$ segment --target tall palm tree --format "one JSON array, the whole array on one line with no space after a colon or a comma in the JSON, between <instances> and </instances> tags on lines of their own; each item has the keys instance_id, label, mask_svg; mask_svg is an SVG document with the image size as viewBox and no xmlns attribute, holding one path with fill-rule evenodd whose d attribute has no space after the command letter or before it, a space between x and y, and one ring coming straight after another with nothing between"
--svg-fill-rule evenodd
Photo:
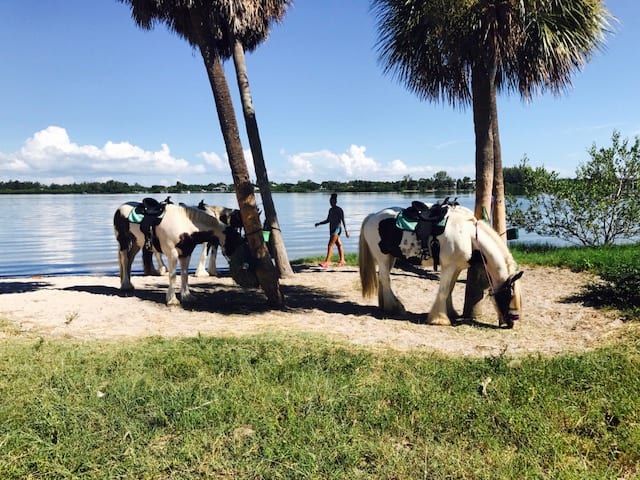
<instances>
[{"instance_id":1,"label":"tall palm tree","mask_svg":"<svg viewBox=\"0 0 640 480\"><path fill-rule=\"evenodd\" d=\"M384 72L394 75L421 98L436 101L446 100L455 107L472 106L475 136L476 190L475 217L487 219L492 211L492 193L496 200L493 209L494 227L500 234L505 232L504 194L497 111L497 91L517 91L525 99L531 98L532 93L548 91L559 94L570 86L572 73L582 67L596 49L602 45L610 17L601 0L448 0L372 0L373 9L377 17L379 34L377 45ZM483 295L480 266L470 268L465 303L465 313L469 315Z\"/></svg>"},{"instance_id":2,"label":"tall palm tree","mask_svg":"<svg viewBox=\"0 0 640 480\"><path fill-rule=\"evenodd\" d=\"M231 27L235 27L233 57L245 122L246 130L254 162L257 183L263 202L266 226L270 233L270 245L281 278L294 275L288 258L271 192L271 188L265 163L259 131L249 83L245 57L245 48L254 48L268 37L271 22L280 21L292 0L244 0L244 2L237 3L232 7L237 10L232 13L234 17L243 16L246 8L251 7L254 11L251 29L241 28L242 22L235 22Z\"/></svg>"},{"instance_id":3,"label":"tall palm tree","mask_svg":"<svg viewBox=\"0 0 640 480\"><path fill-rule=\"evenodd\" d=\"M157 22L162 22L200 51L209 79L228 156L237 198L251 253L256 262L256 270L259 282L271 305L281 307L284 303L278 280L278 275L262 236L262 228L253 188L245 160L230 92L221 60L232 57L234 45L234 37L230 35L229 25L235 22L249 26L255 12L251 9L246 10L246 19L232 16L234 1L180 0L117 0L130 5L134 22L142 28L151 29Z\"/></svg>"}]
</instances>

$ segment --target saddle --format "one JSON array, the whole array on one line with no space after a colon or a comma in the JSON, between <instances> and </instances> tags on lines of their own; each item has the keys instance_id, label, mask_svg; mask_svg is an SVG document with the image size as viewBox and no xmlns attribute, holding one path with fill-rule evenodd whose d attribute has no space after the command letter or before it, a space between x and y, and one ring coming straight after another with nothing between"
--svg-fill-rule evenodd
<instances>
[{"instance_id":1,"label":"saddle","mask_svg":"<svg viewBox=\"0 0 640 480\"><path fill-rule=\"evenodd\" d=\"M160 202L152 198L144 198L141 203L136 206L129 216L129 220L135 223L139 223L141 230L145 237L144 249L151 250L156 238L155 231L155 227L160 224L165 212L166 205L173 203L168 196L164 201Z\"/></svg>"},{"instance_id":2,"label":"saddle","mask_svg":"<svg viewBox=\"0 0 640 480\"><path fill-rule=\"evenodd\" d=\"M435 203L430 207L419 201L412 201L411 206L402 210L396 220L396 226L402 229L414 232L421 243L421 261L430 257L433 259L434 271L438 271L440 246L437 237L444 232L447 220L448 209L452 206L459 205L456 200L450 201L448 196L440 203Z\"/></svg>"}]
</instances>

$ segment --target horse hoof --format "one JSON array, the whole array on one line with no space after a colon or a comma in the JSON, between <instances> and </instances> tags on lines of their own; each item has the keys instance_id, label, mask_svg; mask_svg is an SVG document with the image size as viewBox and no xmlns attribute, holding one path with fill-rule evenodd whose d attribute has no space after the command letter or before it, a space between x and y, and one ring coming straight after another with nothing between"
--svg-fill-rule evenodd
<instances>
[{"instance_id":1,"label":"horse hoof","mask_svg":"<svg viewBox=\"0 0 640 480\"><path fill-rule=\"evenodd\" d=\"M209 277L210 275L208 272L204 271L196 271L194 275L196 277Z\"/></svg>"},{"instance_id":2,"label":"horse hoof","mask_svg":"<svg viewBox=\"0 0 640 480\"><path fill-rule=\"evenodd\" d=\"M427 319L427 323L431 325L444 326L451 326L451 320L447 317L433 317L435 318L428 317Z\"/></svg>"}]
</instances>

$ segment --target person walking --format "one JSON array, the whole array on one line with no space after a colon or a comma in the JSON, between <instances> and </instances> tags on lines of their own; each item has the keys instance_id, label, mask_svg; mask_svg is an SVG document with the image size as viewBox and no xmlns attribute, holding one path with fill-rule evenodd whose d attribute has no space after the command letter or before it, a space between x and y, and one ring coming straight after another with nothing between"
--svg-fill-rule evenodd
<instances>
[{"instance_id":1,"label":"person walking","mask_svg":"<svg viewBox=\"0 0 640 480\"><path fill-rule=\"evenodd\" d=\"M340 237L342 230L342 226L344 226L345 235L348 239L350 235L345 222L343 209L337 205L337 193L332 193L330 197L330 208L326 219L322 221L315 223L315 228L320 225L329 223L329 228L330 234L325 261L318 263L323 268L328 268L331 258L333 250L333 246L336 245L338 250L340 260L338 266L342 266L346 264L344 255L344 251Z\"/></svg>"}]
</instances>

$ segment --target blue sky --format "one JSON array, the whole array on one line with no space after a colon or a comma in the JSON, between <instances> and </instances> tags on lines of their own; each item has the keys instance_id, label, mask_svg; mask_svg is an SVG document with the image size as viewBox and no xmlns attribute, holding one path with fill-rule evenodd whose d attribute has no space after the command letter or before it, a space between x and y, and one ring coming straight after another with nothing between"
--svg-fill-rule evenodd
<instances>
[{"instance_id":1,"label":"blue sky","mask_svg":"<svg viewBox=\"0 0 640 480\"><path fill-rule=\"evenodd\" d=\"M141 185L187 183L203 184L232 181L211 91L202 60L183 40L161 27L145 32L136 27L126 6L113 0L5 0L0 3L0 181L14 180L65 183L114 179ZM367 0L297 0L263 46L247 56L249 75L270 181L283 182L366 179L392 181L405 177L428 178L442 169L455 178L474 177L474 137L471 111L419 100L394 79L384 75L377 59L375 22ZM546 95L525 103L515 96L498 98L504 165L515 166L526 155L531 163L572 177L578 165L587 161L590 145L608 146L614 129L630 140L640 134L640 3L635 0L608 0L606 6L619 21L602 52L573 77L573 88L561 97ZM239 108L232 62L227 62L228 81ZM244 132L241 111L237 108L240 129Z\"/></svg>"}]
</instances>

